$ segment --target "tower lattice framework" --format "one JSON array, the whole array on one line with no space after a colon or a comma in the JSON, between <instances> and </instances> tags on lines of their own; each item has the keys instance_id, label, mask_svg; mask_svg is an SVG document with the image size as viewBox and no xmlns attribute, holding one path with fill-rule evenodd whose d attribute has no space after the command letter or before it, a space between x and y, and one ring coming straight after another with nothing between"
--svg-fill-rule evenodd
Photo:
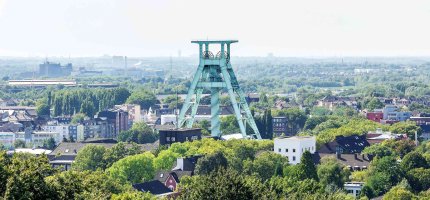
<instances>
[{"instance_id":1,"label":"tower lattice framework","mask_svg":"<svg viewBox=\"0 0 430 200\"><path fill-rule=\"evenodd\" d=\"M221 136L220 127L220 120L219 116L220 112L220 105L219 98L221 89L226 89L230 98L231 103L241 132L244 137L249 137L255 139L262 139L246 101L244 93L240 87L230 62L230 44L238 42L237 40L207 40L203 41L191 41L199 45L199 65L195 74L184 103L179 115L178 122L178 127L183 127L184 125L188 128L192 127L194 120L201 98L204 89L206 88L210 90L211 103L211 136ZM209 45L218 44L221 46L220 51L214 57L213 53L209 51ZM246 124L252 129L253 133L247 134L246 129ZM190 114L186 116L186 114L191 109Z\"/></svg>"}]
</instances>

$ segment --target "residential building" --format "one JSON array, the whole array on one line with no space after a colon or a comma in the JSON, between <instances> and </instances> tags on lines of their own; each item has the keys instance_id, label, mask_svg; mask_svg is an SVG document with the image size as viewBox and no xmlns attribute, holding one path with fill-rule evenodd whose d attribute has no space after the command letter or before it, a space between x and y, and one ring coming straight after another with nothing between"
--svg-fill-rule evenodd
<instances>
[{"instance_id":1,"label":"residential building","mask_svg":"<svg viewBox=\"0 0 430 200\"><path fill-rule=\"evenodd\" d=\"M200 128L182 128L180 129L173 129L159 130L159 137L160 145L164 145L169 146L174 143L179 142L184 142L189 141L200 140L202 135L201 130Z\"/></svg>"},{"instance_id":2,"label":"residential building","mask_svg":"<svg viewBox=\"0 0 430 200\"><path fill-rule=\"evenodd\" d=\"M153 195L158 196L172 193L173 191L171 190L158 180L153 180L147 182L135 184L132 185L133 188L141 192L148 192L152 194Z\"/></svg>"},{"instance_id":3,"label":"residential building","mask_svg":"<svg viewBox=\"0 0 430 200\"><path fill-rule=\"evenodd\" d=\"M388 123L401 121L405 121L411 117L412 113L408 111L400 111L399 107L398 107L394 105L387 105L383 108L382 113L383 111L383 120L380 122L384 123Z\"/></svg>"},{"instance_id":4,"label":"residential building","mask_svg":"<svg viewBox=\"0 0 430 200\"><path fill-rule=\"evenodd\" d=\"M355 109L357 109L358 104L355 98L353 97L341 97L333 96L329 95L320 100L317 101L317 106L322 107L324 107L330 110L332 110L335 108L339 106L346 106L351 107Z\"/></svg>"},{"instance_id":5,"label":"residential building","mask_svg":"<svg viewBox=\"0 0 430 200\"><path fill-rule=\"evenodd\" d=\"M180 179L184 176L193 176L194 174L195 167L198 160L201 156L191 156L193 157L177 158L176 164L171 171L160 171L156 174L154 179L158 180L163 183L166 187L175 192L178 188L178 184L180 183Z\"/></svg>"},{"instance_id":6,"label":"residential building","mask_svg":"<svg viewBox=\"0 0 430 200\"><path fill-rule=\"evenodd\" d=\"M313 136L294 136L292 137L279 137L274 139L274 152L287 157L290 164L295 164L293 165L300 163L301 158L303 153L306 151L308 151L313 154L316 150L316 138Z\"/></svg>"},{"instance_id":7,"label":"residential building","mask_svg":"<svg viewBox=\"0 0 430 200\"><path fill-rule=\"evenodd\" d=\"M342 136L336 136L335 140L331 142L321 145L320 149L317 151L320 153L327 153L332 154L336 153L347 154L361 153L364 148L370 146L370 145L366 138L366 135L358 135L344 136L340 135Z\"/></svg>"},{"instance_id":8,"label":"residential building","mask_svg":"<svg viewBox=\"0 0 430 200\"><path fill-rule=\"evenodd\" d=\"M121 109L110 109L110 110L98 112L97 118L105 118L109 121L108 122L113 124L114 126L114 131L112 136L110 137L115 138L119 135L119 134L121 131L125 131L129 129L129 113Z\"/></svg>"},{"instance_id":9,"label":"residential building","mask_svg":"<svg viewBox=\"0 0 430 200\"><path fill-rule=\"evenodd\" d=\"M367 112L366 114L366 118L373 121L380 123L381 121L382 119L383 121L383 112Z\"/></svg>"},{"instance_id":10,"label":"residential building","mask_svg":"<svg viewBox=\"0 0 430 200\"><path fill-rule=\"evenodd\" d=\"M350 194L355 197L358 198L362 189L364 185L364 183L362 182L345 182L344 184L344 188L348 194Z\"/></svg>"},{"instance_id":11,"label":"residential building","mask_svg":"<svg viewBox=\"0 0 430 200\"><path fill-rule=\"evenodd\" d=\"M358 153L352 154L332 153L322 153L316 152L316 153L312 155L313 160L315 164L320 164L323 157L330 157L334 158L340 163L346 166L351 170L354 171L359 170L363 170L368 168L372 159L373 159L373 156L365 154L360 154Z\"/></svg>"},{"instance_id":12,"label":"residential building","mask_svg":"<svg viewBox=\"0 0 430 200\"><path fill-rule=\"evenodd\" d=\"M292 134L292 132L290 131L288 131L288 123L287 117L281 116L283 117L273 117L272 119L273 129L273 133L274 137L285 136L291 136Z\"/></svg>"},{"instance_id":13,"label":"residential building","mask_svg":"<svg viewBox=\"0 0 430 200\"><path fill-rule=\"evenodd\" d=\"M122 105L116 105L115 104L114 109L120 109L128 113L128 118L130 125L129 123L130 128L132 124L133 123L137 122L142 121L141 108L141 106L137 104L124 104Z\"/></svg>"}]
</instances>

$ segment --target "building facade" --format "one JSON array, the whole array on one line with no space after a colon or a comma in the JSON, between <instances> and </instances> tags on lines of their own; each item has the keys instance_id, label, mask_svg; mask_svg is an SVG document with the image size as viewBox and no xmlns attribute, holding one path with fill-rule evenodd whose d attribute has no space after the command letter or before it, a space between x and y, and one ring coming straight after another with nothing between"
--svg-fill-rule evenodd
<instances>
[{"instance_id":1,"label":"building facade","mask_svg":"<svg viewBox=\"0 0 430 200\"><path fill-rule=\"evenodd\" d=\"M160 145L164 145L169 146L174 143L179 142L184 142L189 141L200 140L201 138L201 129L199 128L193 128L187 129L189 128L186 128L182 129L177 129L159 130L159 137L160 135L159 143Z\"/></svg>"},{"instance_id":2,"label":"building facade","mask_svg":"<svg viewBox=\"0 0 430 200\"><path fill-rule=\"evenodd\" d=\"M292 137L283 137L275 138L274 141L274 152L287 157L290 164L295 164L293 165L300 163L300 162L302 155L305 151L309 151L310 153L314 154L316 150L316 138L313 136L294 136Z\"/></svg>"},{"instance_id":3,"label":"building facade","mask_svg":"<svg viewBox=\"0 0 430 200\"><path fill-rule=\"evenodd\" d=\"M272 120L273 127L273 131L274 137L285 136L291 136L293 132L289 131L288 130L287 117L273 117Z\"/></svg>"}]
</instances>

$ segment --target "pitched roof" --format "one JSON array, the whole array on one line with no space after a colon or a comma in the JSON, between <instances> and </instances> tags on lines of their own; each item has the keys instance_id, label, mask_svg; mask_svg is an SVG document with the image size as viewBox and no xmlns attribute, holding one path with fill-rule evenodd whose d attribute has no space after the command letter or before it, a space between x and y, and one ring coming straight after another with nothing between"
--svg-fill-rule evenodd
<instances>
[{"instance_id":1,"label":"pitched roof","mask_svg":"<svg viewBox=\"0 0 430 200\"><path fill-rule=\"evenodd\" d=\"M142 192L149 192L152 194L157 195L167 193L173 192L158 180L153 180L147 182L135 184L132 185L134 189L135 189Z\"/></svg>"},{"instance_id":2,"label":"pitched roof","mask_svg":"<svg viewBox=\"0 0 430 200\"><path fill-rule=\"evenodd\" d=\"M357 166L361 168L364 167L362 166L368 167L372 159L368 156L367 155L345 154L340 154L340 158L339 156L338 158L336 154L326 153L314 153L312 155L314 163L319 164L320 164L321 159L324 157L333 157L337 159L337 161L338 161L346 166L354 167Z\"/></svg>"},{"instance_id":3,"label":"pitched roof","mask_svg":"<svg viewBox=\"0 0 430 200\"><path fill-rule=\"evenodd\" d=\"M366 139L366 135L352 135L350 136L336 136L336 141L339 147L340 146L345 152L354 153L360 153L365 147L370 146L369 142Z\"/></svg>"}]
</instances>

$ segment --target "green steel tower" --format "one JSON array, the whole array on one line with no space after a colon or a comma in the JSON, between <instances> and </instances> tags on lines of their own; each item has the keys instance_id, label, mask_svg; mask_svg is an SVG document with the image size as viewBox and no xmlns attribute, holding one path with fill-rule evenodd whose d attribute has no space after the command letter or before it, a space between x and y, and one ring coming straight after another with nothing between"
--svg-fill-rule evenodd
<instances>
[{"instance_id":1,"label":"green steel tower","mask_svg":"<svg viewBox=\"0 0 430 200\"><path fill-rule=\"evenodd\" d=\"M243 92L239 85L230 62L230 45L239 41L236 40L198 40L191 42L199 45L199 65L195 74L184 103L179 115L178 122L178 127L182 127L186 124L186 128L191 128L194 122L194 118L196 114L200 101L203 90L205 88L209 89L211 93L211 136L221 136L219 114L220 110L219 99L220 91L225 88L227 89L235 114L241 132L244 138L261 139L261 136L248 106ZM218 44L221 46L220 51L214 57L213 53L209 51L209 44ZM254 134L247 135L246 130L246 123L253 130ZM191 109L190 116L185 116L189 109Z\"/></svg>"}]
</instances>

